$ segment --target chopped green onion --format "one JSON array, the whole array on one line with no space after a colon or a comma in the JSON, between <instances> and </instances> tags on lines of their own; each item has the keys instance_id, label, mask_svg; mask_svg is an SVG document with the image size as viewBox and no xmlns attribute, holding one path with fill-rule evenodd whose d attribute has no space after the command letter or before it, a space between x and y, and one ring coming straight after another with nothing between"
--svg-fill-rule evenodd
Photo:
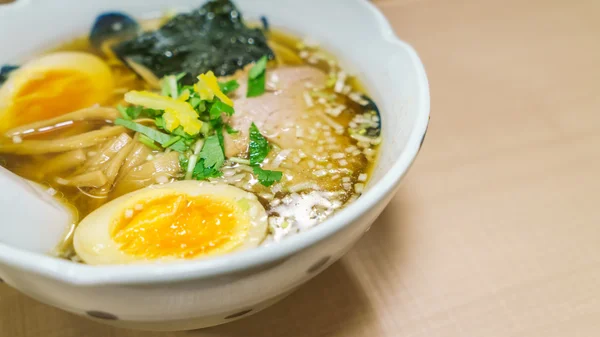
<instances>
[{"instance_id":1,"label":"chopped green onion","mask_svg":"<svg viewBox=\"0 0 600 337\"><path fill-rule=\"evenodd\" d=\"M180 136L175 136L170 139L170 140L163 144L161 145L164 146L166 148L176 143L183 138Z\"/></svg>"},{"instance_id":2,"label":"chopped green onion","mask_svg":"<svg viewBox=\"0 0 600 337\"><path fill-rule=\"evenodd\" d=\"M246 97L256 97L261 95L265 92L266 74L267 56L262 56L250 70L248 74L248 87Z\"/></svg>"},{"instance_id":3,"label":"chopped green onion","mask_svg":"<svg viewBox=\"0 0 600 337\"><path fill-rule=\"evenodd\" d=\"M170 96L175 99L177 99L179 96L178 88L177 84L177 80L175 76L169 76L168 75L167 80L169 86Z\"/></svg>"},{"instance_id":4,"label":"chopped green onion","mask_svg":"<svg viewBox=\"0 0 600 337\"><path fill-rule=\"evenodd\" d=\"M138 123L128 120L120 118L116 118L115 123L117 125L123 126L127 128L140 133L157 142L161 144L167 143L172 137L164 133Z\"/></svg>"},{"instance_id":5,"label":"chopped green onion","mask_svg":"<svg viewBox=\"0 0 600 337\"><path fill-rule=\"evenodd\" d=\"M189 146L188 145L184 139L181 139L169 146L168 147L168 148L180 153L182 153L188 150Z\"/></svg>"},{"instance_id":6,"label":"chopped green onion","mask_svg":"<svg viewBox=\"0 0 600 337\"><path fill-rule=\"evenodd\" d=\"M123 118L128 120L131 119L131 118L128 113L126 107L119 105L118 104L117 109L120 113L122 117Z\"/></svg>"},{"instance_id":7,"label":"chopped green onion","mask_svg":"<svg viewBox=\"0 0 600 337\"><path fill-rule=\"evenodd\" d=\"M232 162L241 164L250 165L250 160L242 158L235 157L231 157L228 159Z\"/></svg>"},{"instance_id":8,"label":"chopped green onion","mask_svg":"<svg viewBox=\"0 0 600 337\"><path fill-rule=\"evenodd\" d=\"M187 72L182 72L176 75L175 76L177 82L181 80L181 79L187 75Z\"/></svg>"},{"instance_id":9,"label":"chopped green onion","mask_svg":"<svg viewBox=\"0 0 600 337\"><path fill-rule=\"evenodd\" d=\"M195 110L199 106L202 101L199 97L192 97L189 101L189 102ZM203 111L206 109L204 108L201 110Z\"/></svg>"},{"instance_id":10,"label":"chopped green onion","mask_svg":"<svg viewBox=\"0 0 600 337\"><path fill-rule=\"evenodd\" d=\"M155 144L155 142L151 139L143 134L140 134L138 138L138 141L141 143L154 150L161 150L161 148Z\"/></svg>"},{"instance_id":11,"label":"chopped green onion","mask_svg":"<svg viewBox=\"0 0 600 337\"><path fill-rule=\"evenodd\" d=\"M248 74L248 75L250 79L254 79L256 78L265 72L267 63L268 60L266 55L260 58L250 70Z\"/></svg>"},{"instance_id":12,"label":"chopped green onion","mask_svg":"<svg viewBox=\"0 0 600 337\"><path fill-rule=\"evenodd\" d=\"M165 124L164 120L161 115L160 117L155 117L155 124L158 128L165 129Z\"/></svg>"},{"instance_id":13,"label":"chopped green onion","mask_svg":"<svg viewBox=\"0 0 600 337\"><path fill-rule=\"evenodd\" d=\"M254 79L248 79L248 84L247 97L256 97L262 95L265 91L265 84L266 82L265 75L263 72L263 74Z\"/></svg>"}]
</instances>

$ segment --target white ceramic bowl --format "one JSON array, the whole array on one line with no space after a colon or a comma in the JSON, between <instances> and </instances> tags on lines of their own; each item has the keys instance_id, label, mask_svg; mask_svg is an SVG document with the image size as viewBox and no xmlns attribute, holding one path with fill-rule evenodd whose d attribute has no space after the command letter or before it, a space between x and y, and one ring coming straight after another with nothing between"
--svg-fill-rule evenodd
<instances>
[{"instance_id":1,"label":"white ceramic bowl","mask_svg":"<svg viewBox=\"0 0 600 337\"><path fill-rule=\"evenodd\" d=\"M225 323L257 312L279 300L335 262L363 235L390 200L417 154L426 132L429 116L429 96L427 79L421 62L411 47L397 39L383 15L371 4L363 0L236 0L246 20L266 15L272 26L303 36L309 36L336 54L348 70L360 78L381 110L383 123L383 139L380 158L367 189L360 199L314 229L292 237L279 244L201 261L156 265L116 266L93 266L76 264L34 252L5 237L0 237L0 278L13 287L40 301L76 314L93 318L116 326L154 330L185 330ZM189 9L200 5L205 0L134 0L130 1L112 0L81 1L77 0L20 0L10 5L0 5L0 64L17 62L32 54L74 37L87 33L96 16L103 11L120 10L139 17L157 15L168 6L179 9ZM1 226L18 227L19 223L14 219L3 217ZM35 236L45 233L30 233Z\"/></svg>"}]
</instances>

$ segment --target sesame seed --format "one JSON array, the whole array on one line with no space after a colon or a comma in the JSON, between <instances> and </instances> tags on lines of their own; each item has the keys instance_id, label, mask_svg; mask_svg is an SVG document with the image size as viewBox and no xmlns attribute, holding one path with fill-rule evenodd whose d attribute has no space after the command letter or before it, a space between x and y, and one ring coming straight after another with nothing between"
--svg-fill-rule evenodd
<instances>
[{"instance_id":1,"label":"sesame seed","mask_svg":"<svg viewBox=\"0 0 600 337\"><path fill-rule=\"evenodd\" d=\"M22 143L23 141L21 137L17 135L12 137L12 142L16 144Z\"/></svg>"},{"instance_id":2,"label":"sesame seed","mask_svg":"<svg viewBox=\"0 0 600 337\"><path fill-rule=\"evenodd\" d=\"M343 159L341 160L339 160L339 164L342 166L347 166L348 164L347 160Z\"/></svg>"},{"instance_id":3,"label":"sesame seed","mask_svg":"<svg viewBox=\"0 0 600 337\"><path fill-rule=\"evenodd\" d=\"M363 173L358 176L358 181L359 181L363 182L367 180L367 174Z\"/></svg>"},{"instance_id":4,"label":"sesame seed","mask_svg":"<svg viewBox=\"0 0 600 337\"><path fill-rule=\"evenodd\" d=\"M344 153L335 153L331 155L332 159L341 159L345 157Z\"/></svg>"}]
</instances>

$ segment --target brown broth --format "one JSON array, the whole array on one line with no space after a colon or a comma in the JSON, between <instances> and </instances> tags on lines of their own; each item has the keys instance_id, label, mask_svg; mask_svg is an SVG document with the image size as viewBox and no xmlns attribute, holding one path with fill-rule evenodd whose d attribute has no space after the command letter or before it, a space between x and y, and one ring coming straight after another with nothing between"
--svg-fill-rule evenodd
<instances>
[{"instance_id":1,"label":"brown broth","mask_svg":"<svg viewBox=\"0 0 600 337\"><path fill-rule=\"evenodd\" d=\"M346 130L363 107L344 95L336 95L332 88L324 88L314 95L315 105L321 97L329 99L328 103L336 105L344 104L349 108L336 117L326 116L344 128L344 134L337 134L331 125L321 120L316 122L314 129L304 130L310 135L316 132L318 146L313 153L292 152L278 164L278 169L285 172L282 182L267 188L257 183L246 165L228 161L223 168L224 177L216 179L255 193L258 197L270 216L271 234L265 242L269 243L317 225L349 202L358 197L376 159L377 146L359 147L356 140L350 138ZM110 193L100 198L89 192L93 189L64 186L57 183L57 178L63 178L81 167L55 175L43 175L44 163L60 154L36 155L0 155L0 164L19 175L53 188L78 211L80 219L111 199ZM306 48L300 39L285 33L273 31L268 35L270 42L279 46L278 58L282 65L311 65L327 73L339 70L334 59L318 47ZM108 105L115 106L123 102L123 94L130 90L148 90L148 86L126 67L106 58L90 48L86 38L79 38L54 50L84 51L100 56L108 62L118 81L118 85ZM22 140L35 139L55 139L83 133L111 125L110 121L102 122L75 122L29 136L24 136ZM61 256L72 259L75 255L70 247L70 237L66 237ZM267 159L267 169L286 150L275 148ZM365 92L356 79L350 78L346 82L352 92ZM100 146L83 149L90 157ZM13 141L5 138L1 142Z\"/></svg>"}]
</instances>

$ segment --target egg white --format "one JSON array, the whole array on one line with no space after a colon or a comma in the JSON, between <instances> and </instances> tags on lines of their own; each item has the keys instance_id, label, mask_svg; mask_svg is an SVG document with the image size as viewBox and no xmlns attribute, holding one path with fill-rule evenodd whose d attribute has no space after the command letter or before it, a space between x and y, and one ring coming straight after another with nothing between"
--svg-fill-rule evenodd
<instances>
[{"instance_id":1,"label":"egg white","mask_svg":"<svg viewBox=\"0 0 600 337\"><path fill-rule=\"evenodd\" d=\"M167 184L151 186L122 196L107 203L90 214L81 221L74 233L73 244L77 255L86 263L94 265L109 264L122 264L172 261L182 259L177 257L170 256L153 259L138 256L130 255L120 249L119 244L112 239L111 233L118 220L128 209L133 209L138 204L163 196L178 194L183 194L193 197L202 196L217 201L227 201L234 205L234 215L240 223L247 224L245 233L240 233L241 242L230 242L212 251L208 254L198 255L192 259L198 259L256 247L263 241L267 234L267 214L255 195L230 185L195 181L179 181Z\"/></svg>"}]
</instances>

